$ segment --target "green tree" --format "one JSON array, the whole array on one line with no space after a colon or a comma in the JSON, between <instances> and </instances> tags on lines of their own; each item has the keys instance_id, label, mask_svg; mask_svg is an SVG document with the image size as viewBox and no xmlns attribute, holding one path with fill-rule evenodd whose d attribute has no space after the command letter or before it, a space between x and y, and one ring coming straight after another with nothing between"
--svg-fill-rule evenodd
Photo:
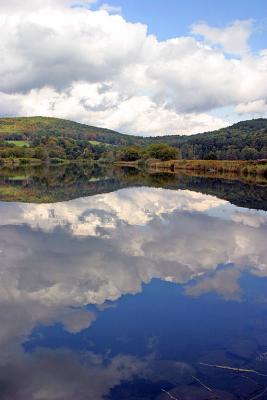
<instances>
[{"instance_id":1,"label":"green tree","mask_svg":"<svg viewBox=\"0 0 267 400\"><path fill-rule=\"evenodd\" d=\"M118 155L120 160L127 161L135 161L140 159L142 154L141 148L138 146L126 146L120 150Z\"/></svg>"},{"instance_id":2,"label":"green tree","mask_svg":"<svg viewBox=\"0 0 267 400\"><path fill-rule=\"evenodd\" d=\"M212 152L210 152L203 158L206 160L216 160L217 158L216 153Z\"/></svg>"},{"instance_id":3,"label":"green tree","mask_svg":"<svg viewBox=\"0 0 267 400\"><path fill-rule=\"evenodd\" d=\"M88 160L92 160L94 156L93 157L93 153L91 149L89 148L85 148L83 152L83 158Z\"/></svg>"},{"instance_id":4,"label":"green tree","mask_svg":"<svg viewBox=\"0 0 267 400\"><path fill-rule=\"evenodd\" d=\"M43 145L41 145L35 148L35 156L36 158L44 161L48 160L49 156L48 152L45 146Z\"/></svg>"},{"instance_id":5,"label":"green tree","mask_svg":"<svg viewBox=\"0 0 267 400\"><path fill-rule=\"evenodd\" d=\"M147 147L145 152L147 156L147 158L153 158L158 159L164 161L172 160L173 159L177 159L181 158L181 151L176 148L167 144L163 143L158 143L160 144L152 144Z\"/></svg>"},{"instance_id":6,"label":"green tree","mask_svg":"<svg viewBox=\"0 0 267 400\"><path fill-rule=\"evenodd\" d=\"M259 154L257 150L254 148L246 146L246 147L243 148L241 152L241 159L248 160L255 159L259 158Z\"/></svg>"}]
</instances>

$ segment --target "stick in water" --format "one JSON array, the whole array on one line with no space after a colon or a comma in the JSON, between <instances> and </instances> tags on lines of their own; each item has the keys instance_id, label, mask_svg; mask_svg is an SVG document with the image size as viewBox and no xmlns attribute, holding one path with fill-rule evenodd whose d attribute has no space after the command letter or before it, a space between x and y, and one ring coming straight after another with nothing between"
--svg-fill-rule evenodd
<instances>
[{"instance_id":1,"label":"stick in water","mask_svg":"<svg viewBox=\"0 0 267 400\"><path fill-rule=\"evenodd\" d=\"M203 383L197 378L194 376L191 377L196 380L199 384L207 390L211 392L212 392L212 389L207 386Z\"/></svg>"},{"instance_id":2,"label":"stick in water","mask_svg":"<svg viewBox=\"0 0 267 400\"><path fill-rule=\"evenodd\" d=\"M252 369L244 369L236 368L229 366L215 365L203 363L200 362L199 364L204 366L216 368L221 369L238 372L245 373L253 373L258 375L261 376L267 377L267 375L259 372Z\"/></svg>"},{"instance_id":3,"label":"stick in water","mask_svg":"<svg viewBox=\"0 0 267 400\"><path fill-rule=\"evenodd\" d=\"M172 396L172 394L164 389L161 389L163 392L167 394L170 398L170 399L174 400L178 400L176 397Z\"/></svg>"},{"instance_id":4,"label":"stick in water","mask_svg":"<svg viewBox=\"0 0 267 400\"><path fill-rule=\"evenodd\" d=\"M249 399L250 400L255 400L263 396L267 391L267 386L264 390L264 391L257 395Z\"/></svg>"}]
</instances>

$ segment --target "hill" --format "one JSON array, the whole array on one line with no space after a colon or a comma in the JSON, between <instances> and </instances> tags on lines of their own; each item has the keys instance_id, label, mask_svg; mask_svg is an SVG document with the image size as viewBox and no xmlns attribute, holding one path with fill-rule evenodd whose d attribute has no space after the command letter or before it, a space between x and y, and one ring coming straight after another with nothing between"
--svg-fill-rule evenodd
<instances>
[{"instance_id":1,"label":"hill","mask_svg":"<svg viewBox=\"0 0 267 400\"><path fill-rule=\"evenodd\" d=\"M11 142L16 140L18 144L23 145L24 140L26 143L38 140L40 145L40 139L52 137L58 138L68 138L76 141L91 141L92 144L101 143L122 146L137 145L142 146L157 143L165 143L180 149L182 158L189 159L259 159L267 158L267 119L254 119L237 123L229 127L214 131L192 135L178 135L151 137L145 137L124 134L108 129L90 126L66 120L56 118L40 117L20 117L16 118L0 118L0 139Z\"/></svg>"},{"instance_id":2,"label":"hill","mask_svg":"<svg viewBox=\"0 0 267 400\"><path fill-rule=\"evenodd\" d=\"M75 139L95 141L103 142L108 144L123 145L136 143L136 136L124 135L113 130L91 126L67 120L57 118L45 117L17 117L15 118L0 118L0 138L12 140L31 140L38 136L44 136L49 135L54 136L67 137Z\"/></svg>"},{"instance_id":3,"label":"hill","mask_svg":"<svg viewBox=\"0 0 267 400\"><path fill-rule=\"evenodd\" d=\"M181 149L182 158L189 159L250 159L267 158L267 119L262 118L238 122L231 126L214 131L187 136L183 135L181 136L177 135L151 138L150 141L153 143L158 142L163 142Z\"/></svg>"}]
</instances>

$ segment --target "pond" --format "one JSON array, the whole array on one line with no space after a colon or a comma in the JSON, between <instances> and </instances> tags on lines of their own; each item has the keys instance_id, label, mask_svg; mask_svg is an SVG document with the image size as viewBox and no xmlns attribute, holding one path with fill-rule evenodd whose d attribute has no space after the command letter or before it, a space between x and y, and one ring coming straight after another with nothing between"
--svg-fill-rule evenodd
<instances>
[{"instance_id":1,"label":"pond","mask_svg":"<svg viewBox=\"0 0 267 400\"><path fill-rule=\"evenodd\" d=\"M267 187L227 180L185 176L150 174L140 171L67 166L63 167L0 171L0 275L0 398L4 400L77 400L89 399L128 400L254 399L267 397Z\"/></svg>"}]
</instances>

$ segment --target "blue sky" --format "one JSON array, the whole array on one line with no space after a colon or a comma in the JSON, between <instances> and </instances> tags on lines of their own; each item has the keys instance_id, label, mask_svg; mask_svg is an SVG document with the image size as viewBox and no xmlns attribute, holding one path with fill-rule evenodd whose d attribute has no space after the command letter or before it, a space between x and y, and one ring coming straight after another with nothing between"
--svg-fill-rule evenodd
<instances>
[{"instance_id":1,"label":"blue sky","mask_svg":"<svg viewBox=\"0 0 267 400\"><path fill-rule=\"evenodd\" d=\"M147 24L149 33L156 35L159 40L164 40L175 37L189 34L191 25L200 21L205 21L210 25L223 28L226 25L235 20L246 20L251 19L255 20L255 30L250 40L253 50L258 50L267 46L267 4L266 0L109 0L96 3L96 8L102 3L107 3L113 6L121 7L123 17L127 20L133 22L141 22Z\"/></svg>"}]
</instances>

